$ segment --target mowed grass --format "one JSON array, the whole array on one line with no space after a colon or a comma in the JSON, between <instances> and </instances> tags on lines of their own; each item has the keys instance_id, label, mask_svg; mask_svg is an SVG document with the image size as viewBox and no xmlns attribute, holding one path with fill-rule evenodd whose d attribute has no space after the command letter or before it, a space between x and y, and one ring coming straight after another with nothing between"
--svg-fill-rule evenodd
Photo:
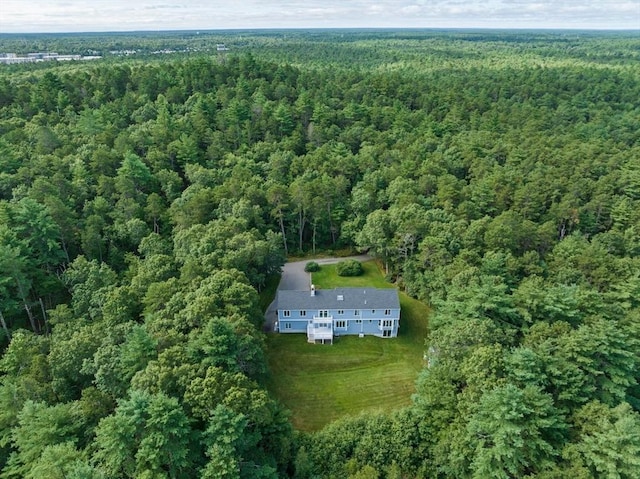
<instances>
[{"instance_id":1,"label":"mowed grass","mask_svg":"<svg viewBox=\"0 0 640 479\"><path fill-rule=\"evenodd\" d=\"M388 288L393 288L394 285L385 281L384 277L375 261L368 261L361 263L364 271L362 276L348 277L337 276L335 264L325 265L321 265L320 271L312 273L312 282L318 289L331 289L337 287L365 287Z\"/></svg>"},{"instance_id":2,"label":"mowed grass","mask_svg":"<svg viewBox=\"0 0 640 479\"><path fill-rule=\"evenodd\" d=\"M390 411L409 404L417 375L423 366L424 341L427 330L428 307L400 292L401 312L401 324L398 338L390 339L350 336L337 338L333 345L321 345L307 344L305 334L269 334L267 340L267 346L270 375L268 386L272 392L292 413L292 422L298 430L313 431L340 417L371 411ZM394 287L385 281L374 261L363 263L365 275L353 278L343 278L336 275L334 265L323 265L320 272L314 273L313 280L318 288L326 289L338 286L361 286Z\"/></svg>"}]
</instances>

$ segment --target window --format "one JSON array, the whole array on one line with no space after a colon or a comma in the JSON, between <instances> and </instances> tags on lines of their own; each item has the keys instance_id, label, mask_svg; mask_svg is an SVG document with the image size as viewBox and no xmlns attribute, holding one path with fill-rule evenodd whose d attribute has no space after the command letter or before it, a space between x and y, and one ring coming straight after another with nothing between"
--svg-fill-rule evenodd
<instances>
[{"instance_id":1,"label":"window","mask_svg":"<svg viewBox=\"0 0 640 479\"><path fill-rule=\"evenodd\" d=\"M318 315L319 317L323 318L327 318L329 316L328 311L329 310L319 310Z\"/></svg>"},{"instance_id":2,"label":"window","mask_svg":"<svg viewBox=\"0 0 640 479\"><path fill-rule=\"evenodd\" d=\"M387 316L391 314L391 310L390 309L386 309L384 313Z\"/></svg>"},{"instance_id":3,"label":"window","mask_svg":"<svg viewBox=\"0 0 640 479\"><path fill-rule=\"evenodd\" d=\"M306 315L306 310L301 310L300 312L300 316L303 317L307 316Z\"/></svg>"},{"instance_id":4,"label":"window","mask_svg":"<svg viewBox=\"0 0 640 479\"><path fill-rule=\"evenodd\" d=\"M339 329L346 329L347 325L346 326L346 321L342 320L336 321L336 325L335 327Z\"/></svg>"},{"instance_id":5,"label":"window","mask_svg":"<svg viewBox=\"0 0 640 479\"><path fill-rule=\"evenodd\" d=\"M376 310L371 310L372 315L375 315Z\"/></svg>"},{"instance_id":6,"label":"window","mask_svg":"<svg viewBox=\"0 0 640 479\"><path fill-rule=\"evenodd\" d=\"M354 314L355 316L359 316L360 315L360 311L358 310L354 310Z\"/></svg>"},{"instance_id":7,"label":"window","mask_svg":"<svg viewBox=\"0 0 640 479\"><path fill-rule=\"evenodd\" d=\"M339 315L344 315L344 310L338 310L337 313Z\"/></svg>"},{"instance_id":8,"label":"window","mask_svg":"<svg viewBox=\"0 0 640 479\"><path fill-rule=\"evenodd\" d=\"M284 324L286 330L287 329L291 329L291 323L288 322Z\"/></svg>"},{"instance_id":9,"label":"window","mask_svg":"<svg viewBox=\"0 0 640 479\"><path fill-rule=\"evenodd\" d=\"M386 328L391 328L393 325L393 320L380 320L379 323L380 326Z\"/></svg>"},{"instance_id":10,"label":"window","mask_svg":"<svg viewBox=\"0 0 640 479\"><path fill-rule=\"evenodd\" d=\"M283 310L283 317L290 317L290 310Z\"/></svg>"},{"instance_id":11,"label":"window","mask_svg":"<svg viewBox=\"0 0 640 479\"><path fill-rule=\"evenodd\" d=\"M391 332L393 331L390 330L383 330L383 337L389 337L391 336Z\"/></svg>"},{"instance_id":12,"label":"window","mask_svg":"<svg viewBox=\"0 0 640 479\"><path fill-rule=\"evenodd\" d=\"M362 320L360 319L358 319L354 322L356 322L356 324L362 324Z\"/></svg>"}]
</instances>

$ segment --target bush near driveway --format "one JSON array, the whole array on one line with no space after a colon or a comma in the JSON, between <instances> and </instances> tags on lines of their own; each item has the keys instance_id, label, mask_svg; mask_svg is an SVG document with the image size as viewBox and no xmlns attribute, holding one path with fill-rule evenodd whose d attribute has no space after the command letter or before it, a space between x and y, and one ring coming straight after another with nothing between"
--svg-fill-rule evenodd
<instances>
[{"instance_id":1,"label":"bush near driveway","mask_svg":"<svg viewBox=\"0 0 640 479\"><path fill-rule=\"evenodd\" d=\"M317 262L313 261L309 261L311 262L306 263L305 268L305 272L316 272L320 270L320 266Z\"/></svg>"},{"instance_id":2,"label":"bush near driveway","mask_svg":"<svg viewBox=\"0 0 640 479\"><path fill-rule=\"evenodd\" d=\"M336 271L339 276L358 276L362 275L364 271L361 263L355 260L348 260L341 262L336 265Z\"/></svg>"}]
</instances>

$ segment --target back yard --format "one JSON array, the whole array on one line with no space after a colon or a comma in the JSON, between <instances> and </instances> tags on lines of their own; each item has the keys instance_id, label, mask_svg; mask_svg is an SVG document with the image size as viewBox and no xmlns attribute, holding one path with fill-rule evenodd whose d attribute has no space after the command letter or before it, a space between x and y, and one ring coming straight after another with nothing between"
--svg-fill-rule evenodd
<instances>
[{"instance_id":1,"label":"back yard","mask_svg":"<svg viewBox=\"0 0 640 479\"><path fill-rule=\"evenodd\" d=\"M392 410L409 404L417 375L423 365L424 341L427 329L428 307L400 292L401 312L401 323L399 336L391 340L374 337L359 338L355 336L341 337L332 346L308 344L304 334L281 335L269 334L267 340L268 359L271 375L268 387L292 412L292 420L295 427L305 431L313 431L340 417L368 411ZM321 271L313 274L313 283L319 288L326 289L338 286L359 286L394 287L385 281L374 260L363 263L365 271L363 276L352 278L339 277L335 272L335 265L323 265Z\"/></svg>"}]
</instances>

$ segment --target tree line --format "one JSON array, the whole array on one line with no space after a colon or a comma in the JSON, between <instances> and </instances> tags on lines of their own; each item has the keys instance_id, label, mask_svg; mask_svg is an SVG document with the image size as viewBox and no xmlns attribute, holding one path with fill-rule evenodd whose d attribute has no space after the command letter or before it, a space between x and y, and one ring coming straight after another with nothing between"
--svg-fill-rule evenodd
<instances>
[{"instance_id":1,"label":"tree line","mask_svg":"<svg viewBox=\"0 0 640 479\"><path fill-rule=\"evenodd\" d=\"M0 364L0 477L299 477L634 477L640 468L639 310L640 194L638 103L637 39L603 35L574 40L556 37L440 35L429 39L406 32L393 38L370 35L253 39L248 54L8 69L0 74L0 333L4 351ZM285 410L265 391L266 367L258 294L290 254L347 247L376 255L390 280L433 307L424 369L417 381L413 405L396 413L343 419L312 435L293 432ZM300 51L307 44L311 50L306 62Z\"/></svg>"}]
</instances>

